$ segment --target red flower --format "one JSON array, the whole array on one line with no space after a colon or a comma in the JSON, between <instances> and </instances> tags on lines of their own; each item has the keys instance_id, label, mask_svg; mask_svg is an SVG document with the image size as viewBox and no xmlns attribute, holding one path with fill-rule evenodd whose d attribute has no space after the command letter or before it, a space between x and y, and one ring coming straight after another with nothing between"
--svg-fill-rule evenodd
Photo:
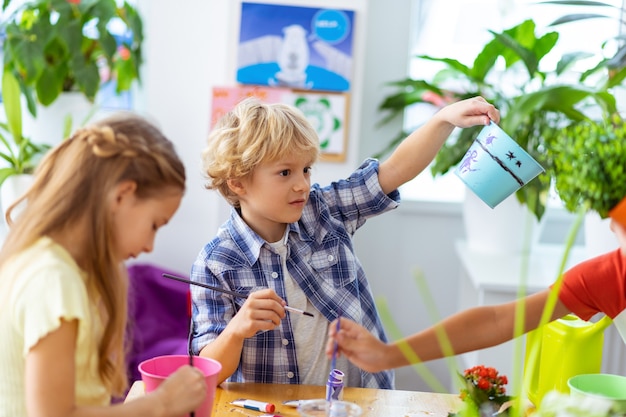
<instances>
[{"instance_id":1,"label":"red flower","mask_svg":"<svg viewBox=\"0 0 626 417\"><path fill-rule=\"evenodd\" d=\"M481 389L485 391L487 391L491 388L491 384L487 379L481 378L476 382L476 386Z\"/></svg>"},{"instance_id":2,"label":"red flower","mask_svg":"<svg viewBox=\"0 0 626 417\"><path fill-rule=\"evenodd\" d=\"M69 2L67 3L76 4L80 4L81 0L66 0Z\"/></svg>"},{"instance_id":3,"label":"red flower","mask_svg":"<svg viewBox=\"0 0 626 417\"><path fill-rule=\"evenodd\" d=\"M484 402L493 402L501 404L509 399L506 395L506 390L504 386L508 383L507 377L503 375L499 375L495 368L480 365L465 370L462 377L466 384L466 388L461 389L461 398L465 400L469 399L478 406Z\"/></svg>"}]
</instances>

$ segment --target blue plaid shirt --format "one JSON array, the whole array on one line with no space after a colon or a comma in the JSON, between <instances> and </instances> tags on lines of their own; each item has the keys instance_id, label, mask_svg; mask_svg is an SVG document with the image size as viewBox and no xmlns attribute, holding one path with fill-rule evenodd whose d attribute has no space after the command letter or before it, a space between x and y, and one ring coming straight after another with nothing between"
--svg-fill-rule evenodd
<instances>
[{"instance_id":1,"label":"blue plaid shirt","mask_svg":"<svg viewBox=\"0 0 626 417\"><path fill-rule=\"evenodd\" d=\"M398 190L385 196L378 181L378 160L368 159L348 179L337 181L324 188L316 184L312 186L309 198L299 222L289 224L287 264L288 271L304 292L312 304L331 322L339 313L361 324L382 340L387 341L364 271L354 252L352 236L368 219L397 207L400 200ZM219 230L217 236L202 249L193 265L191 272L192 280L247 294L260 289L271 288L281 297L286 299L280 255L244 222L237 211L233 208L230 218ZM263 332L245 340L239 366L227 381L296 384L300 383L293 333L288 315L275 330ZM241 307L245 300L195 286L192 290L194 331L191 349L196 353L218 336ZM394 389L393 372L387 371L374 374L361 371L361 387ZM326 334L320 334L319 338L327 338Z\"/></svg>"}]
</instances>

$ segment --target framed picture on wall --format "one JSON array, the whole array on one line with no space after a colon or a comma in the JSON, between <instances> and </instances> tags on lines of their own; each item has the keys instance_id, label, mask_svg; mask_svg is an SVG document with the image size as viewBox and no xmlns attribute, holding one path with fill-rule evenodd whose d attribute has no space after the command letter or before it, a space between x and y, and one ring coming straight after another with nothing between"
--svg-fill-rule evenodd
<instances>
[{"instance_id":1,"label":"framed picture on wall","mask_svg":"<svg viewBox=\"0 0 626 417\"><path fill-rule=\"evenodd\" d=\"M349 91L352 77L352 55L354 11L257 3L243 2L241 10L240 32L237 53L237 72L236 79L239 83L311 90L336 91Z\"/></svg>"},{"instance_id":2,"label":"framed picture on wall","mask_svg":"<svg viewBox=\"0 0 626 417\"><path fill-rule=\"evenodd\" d=\"M320 142L321 160L332 162L345 162L347 151L348 135L349 93L317 92L305 90L295 90L258 86L235 86L233 87L214 87L212 101L211 128L215 125L218 119L233 108L242 100L253 95L265 103L284 103L299 109L309 121L317 132Z\"/></svg>"},{"instance_id":3,"label":"framed picture on wall","mask_svg":"<svg viewBox=\"0 0 626 417\"><path fill-rule=\"evenodd\" d=\"M282 102L297 108L303 112L305 116L316 130L320 141L321 157L322 161L337 162L345 162L347 151L347 144L349 96L347 93L338 93L303 91L295 90L282 96Z\"/></svg>"}]
</instances>

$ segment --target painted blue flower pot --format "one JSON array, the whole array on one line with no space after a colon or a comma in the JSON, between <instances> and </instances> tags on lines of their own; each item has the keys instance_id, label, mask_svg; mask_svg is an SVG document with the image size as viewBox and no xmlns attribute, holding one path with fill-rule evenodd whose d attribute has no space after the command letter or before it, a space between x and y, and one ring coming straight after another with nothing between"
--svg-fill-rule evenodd
<instances>
[{"instance_id":1,"label":"painted blue flower pot","mask_svg":"<svg viewBox=\"0 0 626 417\"><path fill-rule=\"evenodd\" d=\"M455 173L467 186L473 192L490 207L493 208L544 171L543 167L536 161L505 132L495 123L491 121L490 125L484 127L476 138L456 169Z\"/></svg>"}]
</instances>

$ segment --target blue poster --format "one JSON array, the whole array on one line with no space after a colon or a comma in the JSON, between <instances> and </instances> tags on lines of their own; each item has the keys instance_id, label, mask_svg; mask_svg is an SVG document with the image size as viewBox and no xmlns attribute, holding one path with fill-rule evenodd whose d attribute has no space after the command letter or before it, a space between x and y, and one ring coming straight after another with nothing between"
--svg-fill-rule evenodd
<instances>
[{"instance_id":1,"label":"blue poster","mask_svg":"<svg viewBox=\"0 0 626 417\"><path fill-rule=\"evenodd\" d=\"M352 51L354 11L290 6L255 3L242 3L241 23L238 50L237 81L243 84L262 85L311 90L338 91L348 91L350 87L352 68Z\"/></svg>"}]
</instances>

